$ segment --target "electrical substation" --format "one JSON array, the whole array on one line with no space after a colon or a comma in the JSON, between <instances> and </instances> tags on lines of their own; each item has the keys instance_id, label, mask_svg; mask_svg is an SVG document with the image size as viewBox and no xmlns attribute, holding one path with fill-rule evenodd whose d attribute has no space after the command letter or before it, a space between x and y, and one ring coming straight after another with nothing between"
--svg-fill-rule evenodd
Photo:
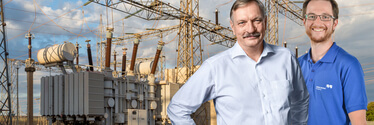
<instances>
[{"instance_id":1,"label":"electrical substation","mask_svg":"<svg viewBox=\"0 0 374 125\"><path fill-rule=\"evenodd\" d=\"M7 59L6 39L3 6L1 11L2 19L2 32L3 38L0 45L5 48L1 50L2 61L9 65L4 65L1 70L2 83L2 88L7 94L1 99L1 112L4 120L2 124L12 124L12 110L16 110L12 104L14 98L8 93L11 89L9 78L8 68L18 69L20 63L26 67L28 85L28 118L33 120L32 105L33 99L32 95L33 73L45 69L53 70L62 74L43 76L40 81L41 86L40 99L40 115L48 120L49 124L89 124L112 125L116 124L131 125L167 125L171 123L167 115L166 110L171 98L178 90L199 67L203 63L202 53L201 36L214 44L218 44L230 48L235 44L236 38L229 27L221 26L219 22L219 9L213 10L215 17L215 21L205 20L199 14L199 0L180 0L180 6L176 7L159 0L89 0L82 6L89 6L93 4L101 5L107 8L128 15L123 19L134 18L140 18L146 20L180 20L178 25L148 30L143 32L121 35L113 37L114 26L105 25L100 22L99 34L106 34L104 38L100 38L96 42L96 56L92 56L91 43L95 40L86 40L87 46L88 63L83 68L79 62L79 48L83 48L78 43L74 44L68 41L38 50L36 60L31 58L32 39L38 39L30 32L25 35L29 42L29 58L25 60ZM293 2L288 0L263 0L267 10L268 27L265 41L270 41L271 44L279 45L278 40L278 13L282 14L302 26L302 9ZM176 50L177 56L177 63L175 68L165 69L164 65L166 57L161 53L165 43L162 37L174 32L178 33ZM209 101L201 106L192 116L197 125L205 125L216 124L213 101ZM151 37L157 37L161 38L155 47L154 57L144 58L136 58L142 40ZM123 46L125 41L130 41L134 48L122 48L124 53L120 54L112 49L112 45ZM126 51L132 51L131 58L127 55ZM96 57L97 62L93 62L92 57ZM32 121L28 120L28 124L33 125ZM110 61L113 55L115 61ZM121 71L116 71L120 65Z\"/></svg>"}]
</instances>

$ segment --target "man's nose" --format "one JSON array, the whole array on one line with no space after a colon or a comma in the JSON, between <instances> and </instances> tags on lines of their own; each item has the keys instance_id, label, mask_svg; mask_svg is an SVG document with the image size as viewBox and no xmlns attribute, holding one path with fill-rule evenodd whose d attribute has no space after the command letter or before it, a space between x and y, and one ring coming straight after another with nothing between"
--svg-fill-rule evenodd
<instances>
[{"instance_id":1,"label":"man's nose","mask_svg":"<svg viewBox=\"0 0 374 125\"><path fill-rule=\"evenodd\" d=\"M256 28L252 22L251 22L247 23L247 24L245 28L245 31L249 33L251 33L255 32Z\"/></svg>"}]
</instances>

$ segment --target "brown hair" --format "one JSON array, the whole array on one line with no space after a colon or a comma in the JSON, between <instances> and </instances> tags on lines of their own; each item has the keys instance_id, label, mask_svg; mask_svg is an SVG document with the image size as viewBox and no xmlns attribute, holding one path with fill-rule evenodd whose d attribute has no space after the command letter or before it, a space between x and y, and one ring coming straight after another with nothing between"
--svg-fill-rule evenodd
<instances>
[{"instance_id":1,"label":"brown hair","mask_svg":"<svg viewBox=\"0 0 374 125\"><path fill-rule=\"evenodd\" d=\"M230 12L230 18L232 21L232 17L233 11L234 11L241 7L246 5L250 2L256 2L259 7L263 17L264 19L266 16L266 10L264 6L261 1L257 0L236 0L232 6Z\"/></svg>"},{"instance_id":2,"label":"brown hair","mask_svg":"<svg viewBox=\"0 0 374 125\"><path fill-rule=\"evenodd\" d=\"M338 5L336 1L334 0L323 0L325 1L329 1L331 3L332 7L332 8L334 19L338 19L339 11ZM311 0L305 0L303 4L303 18L305 18L307 6L308 5L310 1L313 1Z\"/></svg>"}]
</instances>

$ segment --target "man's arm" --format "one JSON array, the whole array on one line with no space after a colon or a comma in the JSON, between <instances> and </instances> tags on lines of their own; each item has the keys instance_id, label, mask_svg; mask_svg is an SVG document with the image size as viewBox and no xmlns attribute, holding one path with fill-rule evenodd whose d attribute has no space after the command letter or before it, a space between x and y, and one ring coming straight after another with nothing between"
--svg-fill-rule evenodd
<instances>
[{"instance_id":1,"label":"man's arm","mask_svg":"<svg viewBox=\"0 0 374 125\"><path fill-rule=\"evenodd\" d=\"M351 124L354 125L364 125L368 124L366 122L366 110L359 110L351 112L348 114L351 121Z\"/></svg>"},{"instance_id":2,"label":"man's arm","mask_svg":"<svg viewBox=\"0 0 374 125\"><path fill-rule=\"evenodd\" d=\"M308 115L309 97L309 93L306 86L302 73L301 69L297 60L293 55L292 57L292 68L293 72L292 81L291 81L293 85L294 89L294 90L291 94L291 110L290 108L291 114L291 124L294 125L306 125L308 120Z\"/></svg>"},{"instance_id":3,"label":"man's arm","mask_svg":"<svg viewBox=\"0 0 374 125\"><path fill-rule=\"evenodd\" d=\"M180 125L193 125L195 124L193 120L190 115L198 109L202 103L203 103L214 98L215 96L214 81L212 76L213 74L213 70L214 70L211 65L207 62L204 62L204 63L194 75L190 77L190 78L173 97L168 107L167 112L168 115L173 124Z\"/></svg>"},{"instance_id":4,"label":"man's arm","mask_svg":"<svg viewBox=\"0 0 374 125\"><path fill-rule=\"evenodd\" d=\"M357 60L352 60L353 62L346 68L343 76L344 80L343 83L344 99L345 107L348 113L348 115L351 121L352 125L362 125L366 124L366 119L367 99L365 87L364 74L360 64Z\"/></svg>"}]
</instances>

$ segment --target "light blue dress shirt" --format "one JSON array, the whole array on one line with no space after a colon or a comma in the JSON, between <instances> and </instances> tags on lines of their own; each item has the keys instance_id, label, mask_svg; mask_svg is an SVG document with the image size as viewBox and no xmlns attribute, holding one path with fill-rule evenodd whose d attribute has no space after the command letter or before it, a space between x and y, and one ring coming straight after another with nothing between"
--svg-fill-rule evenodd
<instances>
[{"instance_id":1,"label":"light blue dress shirt","mask_svg":"<svg viewBox=\"0 0 374 125\"><path fill-rule=\"evenodd\" d=\"M243 124L248 125L301 125L307 123L308 115L308 107L309 95L297 60L288 49L268 44L264 42L264 49L257 63L247 56L243 49L237 43L231 48L206 60L198 70L190 78L173 97L168 107L168 115L174 125L186 125L195 124L189 115L197 110L201 104L213 98L217 115L217 125L239 125Z\"/></svg>"}]
</instances>

